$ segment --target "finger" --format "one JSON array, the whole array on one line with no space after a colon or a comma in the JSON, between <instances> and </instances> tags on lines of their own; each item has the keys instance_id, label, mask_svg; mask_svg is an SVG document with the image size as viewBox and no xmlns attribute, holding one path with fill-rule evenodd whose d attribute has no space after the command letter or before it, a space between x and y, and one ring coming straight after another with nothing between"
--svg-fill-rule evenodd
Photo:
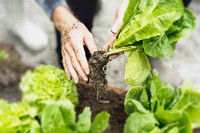
<instances>
[{"instance_id":1,"label":"finger","mask_svg":"<svg viewBox=\"0 0 200 133\"><path fill-rule=\"evenodd\" d=\"M63 47L61 51L62 57L62 61L64 69L69 80L71 80L71 75L67 67L66 61L66 57Z\"/></svg>"},{"instance_id":2,"label":"finger","mask_svg":"<svg viewBox=\"0 0 200 133\"><path fill-rule=\"evenodd\" d=\"M111 31L115 33L117 33L120 28L123 24L123 20L124 14L129 2L129 0L125 0L121 5L116 11L115 17L115 21L112 27L112 30Z\"/></svg>"},{"instance_id":3,"label":"finger","mask_svg":"<svg viewBox=\"0 0 200 133\"><path fill-rule=\"evenodd\" d=\"M84 42L87 47L89 50L92 55L94 51L97 51L97 47L96 47L94 39L92 34L91 33L86 31L86 33L84 37Z\"/></svg>"},{"instance_id":4,"label":"finger","mask_svg":"<svg viewBox=\"0 0 200 133\"><path fill-rule=\"evenodd\" d=\"M70 73L70 74L74 80L76 84L77 82L78 84L79 80L78 76L73 66L70 58L69 53L71 53L71 51L68 51L68 49L64 51L65 53L65 61L68 69Z\"/></svg>"},{"instance_id":5,"label":"finger","mask_svg":"<svg viewBox=\"0 0 200 133\"><path fill-rule=\"evenodd\" d=\"M108 49L112 44L115 40L116 39L116 35L113 34L107 43L104 45L102 50L105 51L109 50Z\"/></svg>"},{"instance_id":6,"label":"finger","mask_svg":"<svg viewBox=\"0 0 200 133\"><path fill-rule=\"evenodd\" d=\"M118 9L117 12L116 20L119 19L121 19L122 20L124 16L124 14L128 6L129 2L129 0L124 0Z\"/></svg>"},{"instance_id":7,"label":"finger","mask_svg":"<svg viewBox=\"0 0 200 133\"><path fill-rule=\"evenodd\" d=\"M75 46L73 48L75 52L77 59L81 66L84 72L88 75L89 73L89 68L85 53L84 48L82 43L84 42L78 42L72 46ZM74 41L73 43L75 43Z\"/></svg>"},{"instance_id":8,"label":"finger","mask_svg":"<svg viewBox=\"0 0 200 133\"><path fill-rule=\"evenodd\" d=\"M72 64L76 71L81 77L83 80L88 81L88 79L83 69L82 68L77 56L77 53L75 53L72 47L68 47L67 50L69 54L70 52L70 57Z\"/></svg>"}]
</instances>

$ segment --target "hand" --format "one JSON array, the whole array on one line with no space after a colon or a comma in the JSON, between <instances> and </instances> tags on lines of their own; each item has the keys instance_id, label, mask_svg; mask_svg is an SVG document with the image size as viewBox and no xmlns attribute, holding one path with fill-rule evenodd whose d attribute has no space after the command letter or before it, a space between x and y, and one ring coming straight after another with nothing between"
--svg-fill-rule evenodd
<instances>
[{"instance_id":1,"label":"hand","mask_svg":"<svg viewBox=\"0 0 200 133\"><path fill-rule=\"evenodd\" d=\"M56 25L56 26L61 33L62 43L61 50L63 58L63 65L66 73L69 79L73 78L76 84L77 83L79 82L79 77L86 81L88 80L87 76L89 73L89 68L84 49L83 45L84 46L85 44L88 48L91 54L95 51L97 51L97 47L96 46L92 35L86 27L71 14L71 12L64 7L56 7L59 9L56 9L53 13L53 19Z\"/></svg>"},{"instance_id":2,"label":"hand","mask_svg":"<svg viewBox=\"0 0 200 133\"><path fill-rule=\"evenodd\" d=\"M123 24L123 20L124 14L128 5L129 1L130 0L124 0L117 10L116 10L115 14L115 18L114 23L111 29L112 34L108 42L104 45L102 50L105 51L107 51L114 41L116 40L117 34L118 31ZM109 60L112 60L118 56L120 55L118 54L114 55L111 55L109 58Z\"/></svg>"}]
</instances>

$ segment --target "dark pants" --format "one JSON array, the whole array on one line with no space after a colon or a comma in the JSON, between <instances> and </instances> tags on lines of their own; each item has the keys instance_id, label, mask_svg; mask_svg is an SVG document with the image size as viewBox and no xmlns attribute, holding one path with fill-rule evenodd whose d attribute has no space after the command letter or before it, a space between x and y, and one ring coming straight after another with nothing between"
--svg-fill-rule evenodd
<instances>
[{"instance_id":1,"label":"dark pants","mask_svg":"<svg viewBox=\"0 0 200 133\"><path fill-rule=\"evenodd\" d=\"M183 0L184 6L187 7L191 1L192 0Z\"/></svg>"},{"instance_id":2,"label":"dark pants","mask_svg":"<svg viewBox=\"0 0 200 133\"><path fill-rule=\"evenodd\" d=\"M100 6L99 0L67 0L68 5L69 5L73 12L76 17L90 30L91 30L93 23L93 19L98 10ZM61 47L61 35L59 31L57 30L56 29L57 43L57 51L60 65L62 66L62 62ZM84 46L87 59L89 59L90 55L89 50Z\"/></svg>"}]
</instances>

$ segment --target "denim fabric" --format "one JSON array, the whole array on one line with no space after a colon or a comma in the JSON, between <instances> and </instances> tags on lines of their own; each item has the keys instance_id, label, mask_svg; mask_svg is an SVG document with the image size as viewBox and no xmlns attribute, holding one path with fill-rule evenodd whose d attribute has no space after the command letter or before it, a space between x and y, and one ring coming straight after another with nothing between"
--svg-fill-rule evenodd
<instances>
[{"instance_id":1,"label":"denim fabric","mask_svg":"<svg viewBox=\"0 0 200 133\"><path fill-rule=\"evenodd\" d=\"M53 11L57 6L61 5L67 7L68 7L68 6L65 0L36 0L40 6L44 9L49 16L50 18Z\"/></svg>"}]
</instances>

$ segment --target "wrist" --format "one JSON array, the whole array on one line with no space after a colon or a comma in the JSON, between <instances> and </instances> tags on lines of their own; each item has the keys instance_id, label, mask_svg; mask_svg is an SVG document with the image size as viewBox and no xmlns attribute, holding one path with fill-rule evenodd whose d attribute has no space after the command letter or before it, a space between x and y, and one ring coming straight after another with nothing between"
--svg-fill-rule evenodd
<instances>
[{"instance_id":1,"label":"wrist","mask_svg":"<svg viewBox=\"0 0 200 133\"><path fill-rule=\"evenodd\" d=\"M77 22L78 20L73 14L71 10L70 9L63 6L59 6L55 8L52 14L52 19L57 29L58 29L61 33L63 29L69 28L73 26L73 24Z\"/></svg>"}]
</instances>

